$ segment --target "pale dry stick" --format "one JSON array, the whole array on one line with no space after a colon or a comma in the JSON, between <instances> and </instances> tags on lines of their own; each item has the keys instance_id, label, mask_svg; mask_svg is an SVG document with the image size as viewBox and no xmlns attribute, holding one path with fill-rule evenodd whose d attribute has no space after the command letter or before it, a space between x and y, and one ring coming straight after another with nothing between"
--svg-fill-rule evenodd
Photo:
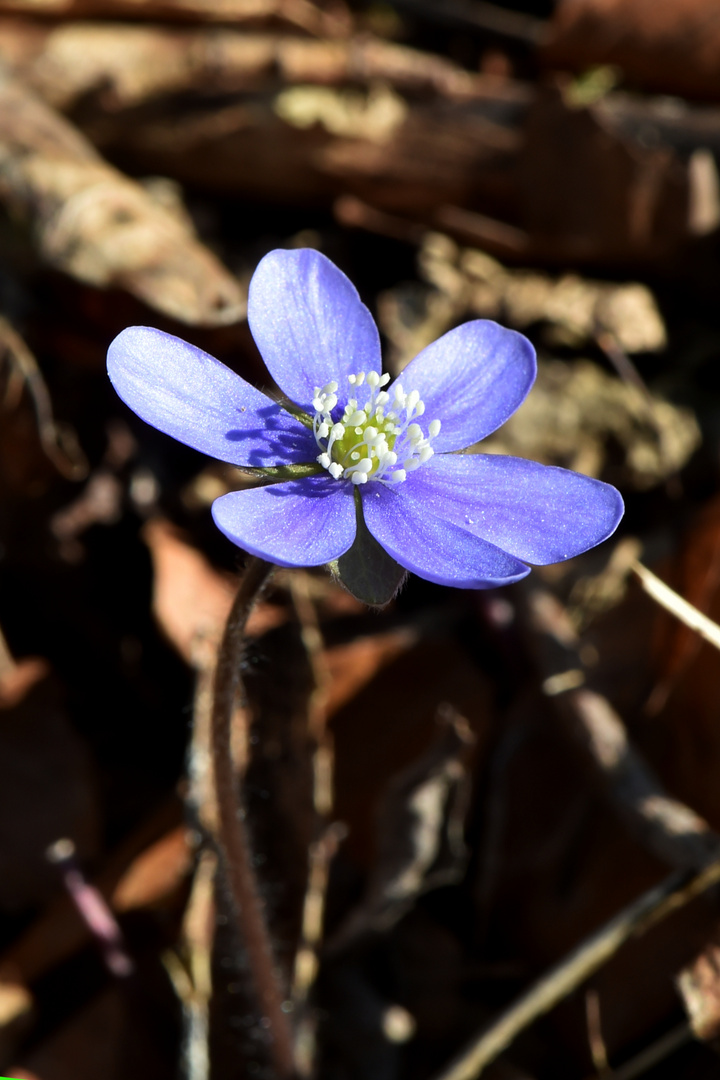
<instances>
[{"instance_id":1,"label":"pale dry stick","mask_svg":"<svg viewBox=\"0 0 720 1080\"><path fill-rule=\"evenodd\" d=\"M326 818L332 813L333 795L333 750L332 739L327 727L327 705L330 682L330 675L325 654L325 646L315 606L312 599L309 574L299 571L290 575L290 592L301 630L301 638L312 670L313 686L308 704L308 731L315 744L313 759L313 796L315 809L318 815Z\"/></svg>"},{"instance_id":2,"label":"pale dry stick","mask_svg":"<svg viewBox=\"0 0 720 1080\"><path fill-rule=\"evenodd\" d=\"M586 1019L589 1045L592 1059L598 1077L607 1077L610 1072L607 1050L602 1031L600 1003L598 991L592 988L586 991L585 999Z\"/></svg>"},{"instance_id":3,"label":"pale dry stick","mask_svg":"<svg viewBox=\"0 0 720 1080\"><path fill-rule=\"evenodd\" d=\"M192 661L196 674L193 714L192 739L190 745L188 766L189 782L188 803L194 810L200 824L210 837L216 838L218 830L218 812L214 773L212 761L211 722L213 703L214 668L218 650L218 642L207 636L199 636L193 644Z\"/></svg>"},{"instance_id":4,"label":"pale dry stick","mask_svg":"<svg viewBox=\"0 0 720 1080\"><path fill-rule=\"evenodd\" d=\"M296 1023L295 1061L299 1076L310 1076L313 1072L316 1050L316 1019L306 1007L319 969L319 950L323 934L325 903L331 863L346 832L345 825L333 823L326 827L320 838L310 847L307 884L303 908L301 939L295 959L292 986L292 1001L298 1019ZM327 727L327 705L330 682L330 674L325 654L325 645L311 591L311 579L307 573L297 571L290 576L290 591L300 626L302 639L313 674L313 686L308 703L308 731L314 742L313 765L313 798L315 810L319 818L327 822L333 808L333 775L334 753L332 738Z\"/></svg>"},{"instance_id":5,"label":"pale dry stick","mask_svg":"<svg viewBox=\"0 0 720 1080\"><path fill-rule=\"evenodd\" d=\"M537 981L451 1062L447 1069L437 1076L435 1080L473 1080L512 1043L519 1034L542 1015L549 1011L599 969L632 937L636 937L713 886L720 882L720 858L689 879L686 873L674 873L633 902L588 938Z\"/></svg>"},{"instance_id":6,"label":"pale dry stick","mask_svg":"<svg viewBox=\"0 0 720 1080\"><path fill-rule=\"evenodd\" d=\"M720 626L690 603L643 565L636 561L631 567L639 579L644 590L658 603L714 647L720 649Z\"/></svg>"},{"instance_id":7,"label":"pale dry stick","mask_svg":"<svg viewBox=\"0 0 720 1080\"><path fill-rule=\"evenodd\" d=\"M0 316L0 349L4 348L11 358L30 395L35 411L39 440L46 455L64 478L74 480L84 479L88 471L87 459L70 433L62 430L54 419L51 399L36 359L22 338L6 318Z\"/></svg>"},{"instance_id":8,"label":"pale dry stick","mask_svg":"<svg viewBox=\"0 0 720 1080\"><path fill-rule=\"evenodd\" d=\"M313 1075L316 1056L316 1039L317 1017L306 1007L320 967L319 954L324 928L325 904L331 864L340 844L348 833L344 823L334 822L326 829L322 837L311 846L309 856L309 875L303 910L302 927L302 939L296 955L293 976L293 1004L298 1017L296 1028L295 1061L299 1077L309 1077Z\"/></svg>"},{"instance_id":9,"label":"pale dry stick","mask_svg":"<svg viewBox=\"0 0 720 1080\"><path fill-rule=\"evenodd\" d=\"M613 1070L608 1075L608 1080L633 1080L637 1077L642 1075L693 1038L691 1026L685 1021L673 1028L624 1064Z\"/></svg>"},{"instance_id":10,"label":"pale dry stick","mask_svg":"<svg viewBox=\"0 0 720 1080\"><path fill-rule=\"evenodd\" d=\"M262 902L254 869L248 831L237 800L236 778L231 747L232 719L237 700L242 691L241 665L243 653L245 628L250 612L273 570L273 565L256 557L250 557L224 630L216 665L211 726L212 755L218 811L218 844L222 855L240 932L247 955L251 979L270 1035L270 1052L277 1075L285 1079L294 1075L293 1041L289 1021L283 1009L284 993L279 979Z\"/></svg>"},{"instance_id":11,"label":"pale dry stick","mask_svg":"<svg viewBox=\"0 0 720 1080\"><path fill-rule=\"evenodd\" d=\"M211 960L215 923L215 878L218 858L214 852L205 849L200 855L183 921L182 934L184 959L170 949L161 957L185 1012L184 1059L186 1080L210 1080L209 1037L209 1006L212 994Z\"/></svg>"}]
</instances>

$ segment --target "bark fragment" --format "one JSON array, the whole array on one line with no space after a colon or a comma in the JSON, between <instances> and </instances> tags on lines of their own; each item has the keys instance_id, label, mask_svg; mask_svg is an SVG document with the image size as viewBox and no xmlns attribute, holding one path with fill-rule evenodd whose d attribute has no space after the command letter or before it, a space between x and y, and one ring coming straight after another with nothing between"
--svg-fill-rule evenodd
<instances>
[{"instance_id":1,"label":"bark fragment","mask_svg":"<svg viewBox=\"0 0 720 1080\"><path fill-rule=\"evenodd\" d=\"M16 82L0 75L0 196L11 215L29 227L41 258L50 265L96 287L123 287L164 315L189 324L220 325L236 321L244 315L244 300L239 284L180 219L153 202L143 188L107 164L81 134L70 123Z\"/></svg>"}]
</instances>

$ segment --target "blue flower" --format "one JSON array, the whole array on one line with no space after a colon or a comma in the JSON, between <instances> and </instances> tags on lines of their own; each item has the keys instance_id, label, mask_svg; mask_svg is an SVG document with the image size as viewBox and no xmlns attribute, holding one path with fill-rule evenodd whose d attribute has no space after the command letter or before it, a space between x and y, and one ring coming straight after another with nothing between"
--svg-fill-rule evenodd
<instances>
[{"instance_id":1,"label":"blue flower","mask_svg":"<svg viewBox=\"0 0 720 1080\"><path fill-rule=\"evenodd\" d=\"M399 566L432 581L457 587L484 588L517 581L529 572L528 563L541 565L568 559L600 543L614 531L624 511L620 494L611 486L573 472L507 456L458 453L493 432L520 406L536 378L534 349L523 336L484 319L464 323L424 349L392 384L382 372L379 335L374 321L347 277L322 254L308 250L274 250L261 261L249 286L248 320L255 342L284 399L276 401L247 383L217 360L180 339L151 328L129 327L111 343L107 369L118 394L143 420L208 455L241 467L268 469L290 465L281 482L224 495L213 504L213 517L221 531L244 550L283 566L312 566L334 562L351 548L356 537L356 500L359 495L365 527Z\"/></svg>"}]
</instances>

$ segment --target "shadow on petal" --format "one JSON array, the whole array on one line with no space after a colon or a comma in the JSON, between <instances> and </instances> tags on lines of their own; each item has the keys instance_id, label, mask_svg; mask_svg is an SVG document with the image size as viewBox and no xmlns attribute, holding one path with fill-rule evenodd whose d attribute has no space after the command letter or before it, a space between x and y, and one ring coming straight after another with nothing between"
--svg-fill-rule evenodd
<instances>
[{"instance_id":1,"label":"shadow on petal","mask_svg":"<svg viewBox=\"0 0 720 1080\"><path fill-rule=\"evenodd\" d=\"M305 477L271 485L265 489L268 496L276 498L299 497L315 500L321 500L329 498L336 498L341 495L352 496L352 485L349 481L335 480L326 473L322 473L315 476Z\"/></svg>"},{"instance_id":2,"label":"shadow on petal","mask_svg":"<svg viewBox=\"0 0 720 1080\"><path fill-rule=\"evenodd\" d=\"M230 442L237 444L247 443L252 449L247 457L247 464L254 467L262 467L310 462L314 461L318 452L317 444L310 431L292 418L277 404L271 403L266 407L256 410L255 415L261 423L257 426L226 430L224 437ZM261 439L265 441L265 446L258 446L257 442Z\"/></svg>"}]
</instances>

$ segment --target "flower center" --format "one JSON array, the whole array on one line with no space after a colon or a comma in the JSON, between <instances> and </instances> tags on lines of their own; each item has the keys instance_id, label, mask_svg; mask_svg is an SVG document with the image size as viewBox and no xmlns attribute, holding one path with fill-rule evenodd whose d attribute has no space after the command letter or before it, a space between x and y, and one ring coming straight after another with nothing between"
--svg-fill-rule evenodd
<instances>
[{"instance_id":1,"label":"flower center","mask_svg":"<svg viewBox=\"0 0 720 1080\"><path fill-rule=\"evenodd\" d=\"M423 415L425 407L416 390L406 393L398 382L387 392L384 388L391 378L388 374L362 373L347 376L350 384L357 389L365 387L365 403L360 405L357 398L350 398L339 421L333 420L332 413L338 402L336 381L315 389L313 431L321 452L316 459L335 479L349 479L356 484L362 484L371 479L392 483L404 482L407 474L426 462L434 454L430 442L440 431L441 423L438 419L430 421L427 437L414 419Z\"/></svg>"}]
</instances>

